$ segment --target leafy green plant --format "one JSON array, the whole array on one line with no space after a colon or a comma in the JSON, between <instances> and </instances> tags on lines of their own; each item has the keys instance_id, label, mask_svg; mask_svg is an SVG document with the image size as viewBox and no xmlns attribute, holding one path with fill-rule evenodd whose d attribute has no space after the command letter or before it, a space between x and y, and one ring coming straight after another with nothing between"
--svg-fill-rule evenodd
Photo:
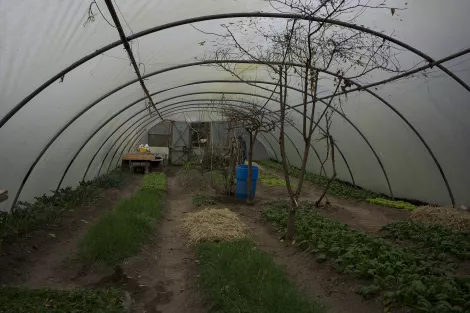
<instances>
[{"instance_id":1,"label":"leafy green plant","mask_svg":"<svg viewBox=\"0 0 470 313\"><path fill-rule=\"evenodd\" d=\"M400 209L411 211L417 208L418 207L412 204L404 201L398 201L390 200L382 198L370 198L366 200L368 201L367 202L378 205L391 207L395 208Z\"/></svg>"},{"instance_id":2,"label":"leafy green plant","mask_svg":"<svg viewBox=\"0 0 470 313\"><path fill-rule=\"evenodd\" d=\"M386 305L396 302L412 307L418 312L464 312L470 310L470 277L457 277L455 271L456 265L449 262L438 253L423 254L411 249L395 247L382 238L375 237L366 233L351 230L345 225L322 216L309 209L300 209L297 214L297 221L295 227L296 241L301 248L313 253L323 253L331 260L338 272L352 275L371 281L384 292L384 300ZM269 209L264 212L264 216L284 231L287 223L287 203L272 203ZM367 296L375 293L375 287L371 290L360 291Z\"/></svg>"},{"instance_id":3,"label":"leafy green plant","mask_svg":"<svg viewBox=\"0 0 470 313\"><path fill-rule=\"evenodd\" d=\"M143 181L142 185L142 189L155 191L160 192L165 192L166 190L166 178L165 174L161 173L150 173L152 174L145 175Z\"/></svg>"},{"instance_id":4,"label":"leafy green plant","mask_svg":"<svg viewBox=\"0 0 470 313\"><path fill-rule=\"evenodd\" d=\"M387 237L396 240L409 240L419 244L425 248L429 248L444 253L450 253L462 260L470 260L470 234L458 232L454 230L438 225L424 224L411 221L398 221L385 226L382 230L387 232Z\"/></svg>"},{"instance_id":5,"label":"leafy green plant","mask_svg":"<svg viewBox=\"0 0 470 313\"><path fill-rule=\"evenodd\" d=\"M262 178L261 181L267 185L269 187L274 187L276 186L285 187L287 186L287 182L286 184L285 180L278 178ZM290 186L294 188L296 186L293 184Z\"/></svg>"},{"instance_id":6,"label":"leafy green plant","mask_svg":"<svg viewBox=\"0 0 470 313\"><path fill-rule=\"evenodd\" d=\"M0 240L12 239L25 234L39 227L56 224L64 213L68 211L72 208L85 202L94 199L101 189L106 188L115 188L120 186L125 182L127 177L120 170L116 170L90 181L81 182L75 189L68 187L57 190L53 190L50 195L44 195L35 198L34 202L25 202L19 201L10 213L0 212Z\"/></svg>"},{"instance_id":7,"label":"leafy green plant","mask_svg":"<svg viewBox=\"0 0 470 313\"><path fill-rule=\"evenodd\" d=\"M269 313L316 313L325 311L319 303L310 300L299 291L285 276L281 268L274 263L271 257L260 251L248 240L235 241L237 242L203 243L199 245L197 251L200 262L200 285L204 294L211 304L210 312L218 312L233 313L246 312Z\"/></svg>"},{"instance_id":8,"label":"leafy green plant","mask_svg":"<svg viewBox=\"0 0 470 313\"><path fill-rule=\"evenodd\" d=\"M20 312L37 313L62 313L66 312L83 313L95 312L106 313L124 313L119 291L113 289L109 290L93 290L87 289L65 290L35 289L29 289L17 287L5 287L0 287L0 312L5 313L16 313Z\"/></svg>"},{"instance_id":9,"label":"leafy green plant","mask_svg":"<svg viewBox=\"0 0 470 313\"><path fill-rule=\"evenodd\" d=\"M193 162L187 162L183 164L183 169L187 170L191 170L195 168L196 166L197 165Z\"/></svg>"},{"instance_id":10,"label":"leafy green plant","mask_svg":"<svg viewBox=\"0 0 470 313\"><path fill-rule=\"evenodd\" d=\"M385 196L374 192L366 190L356 186L356 187L349 183L343 181L337 180L332 181L330 186L328 190L328 194L342 198L353 198L359 200L364 201L369 198L374 198L383 197ZM311 183L323 187L327 187L328 179L320 175L309 172L305 172L305 180ZM282 171L282 165L276 161L270 160L265 161L257 161L262 166L273 169L278 171ZM295 167L290 167L289 172L291 176L295 177L299 177L299 169Z\"/></svg>"},{"instance_id":11,"label":"leafy green plant","mask_svg":"<svg viewBox=\"0 0 470 313\"><path fill-rule=\"evenodd\" d=\"M198 207L211 205L215 205L216 203L216 202L213 197L205 195L194 195L192 199L192 203Z\"/></svg>"}]
</instances>

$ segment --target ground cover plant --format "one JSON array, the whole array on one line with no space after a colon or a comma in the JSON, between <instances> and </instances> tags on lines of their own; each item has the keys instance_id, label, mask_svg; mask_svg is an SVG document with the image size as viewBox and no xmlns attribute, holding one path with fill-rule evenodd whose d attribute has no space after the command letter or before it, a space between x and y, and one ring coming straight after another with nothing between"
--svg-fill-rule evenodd
<instances>
[{"instance_id":1,"label":"ground cover plant","mask_svg":"<svg viewBox=\"0 0 470 313\"><path fill-rule=\"evenodd\" d=\"M90 228L80 244L80 254L86 259L101 262L109 266L113 266L125 259L137 253L141 245L149 240L155 229L157 222L161 216L164 194L166 187L166 176L161 173L154 173L145 176L142 185L142 189L130 197L119 202L115 210L106 215Z\"/></svg>"},{"instance_id":2,"label":"ground cover plant","mask_svg":"<svg viewBox=\"0 0 470 313\"><path fill-rule=\"evenodd\" d=\"M328 189L328 194L342 198L351 198L362 201L365 201L370 198L374 198L385 197L377 193L353 186L352 184L335 179L331 183ZM323 187L326 187L329 179L320 175L312 173L307 171L305 174L305 180L306 180L315 185ZM278 171L282 171L282 165L279 163L272 160L267 160L263 161L257 161L261 165ZM295 167L291 166L289 169L289 174L294 177L299 177L299 169Z\"/></svg>"},{"instance_id":3,"label":"ground cover plant","mask_svg":"<svg viewBox=\"0 0 470 313\"><path fill-rule=\"evenodd\" d=\"M208 312L238 313L243 312L272 313L314 313L325 312L321 305L308 299L286 278L281 268L274 264L272 258L256 248L250 240L246 239L233 242L203 243L198 245L197 252L200 263L200 285L204 295L211 305Z\"/></svg>"},{"instance_id":4,"label":"ground cover plant","mask_svg":"<svg viewBox=\"0 0 470 313\"><path fill-rule=\"evenodd\" d=\"M62 313L66 312L75 313L88 313L92 312L101 313L124 313L120 293L116 290L93 290L87 289L65 290L33 289L29 289L18 287L5 287L0 287L0 312L5 313Z\"/></svg>"},{"instance_id":5,"label":"ground cover plant","mask_svg":"<svg viewBox=\"0 0 470 313\"><path fill-rule=\"evenodd\" d=\"M378 205L391 207L404 210L411 211L417 208L418 207L410 203L403 201L397 201L381 198L370 198L366 200L368 201L367 202Z\"/></svg>"},{"instance_id":6,"label":"ground cover plant","mask_svg":"<svg viewBox=\"0 0 470 313\"><path fill-rule=\"evenodd\" d=\"M159 193L164 193L166 190L166 186L167 182L166 177L163 173L151 173L153 174L146 175L144 176L142 186L142 190L146 190L153 191Z\"/></svg>"},{"instance_id":7,"label":"ground cover plant","mask_svg":"<svg viewBox=\"0 0 470 313\"><path fill-rule=\"evenodd\" d=\"M364 233L349 229L348 226L322 216L314 212L309 208L299 209L295 232L296 243L302 248L316 254L317 261L322 262L331 260L337 272L352 275L370 281L370 285L362 288L357 291L364 296L369 297L382 292L384 303L386 307L396 303L413 308L415 312L468 312L470 308L470 277L458 277L455 273L456 265L447 261L446 255L436 253L422 254L410 249L397 247L383 239ZM269 209L264 212L264 216L284 232L287 221L287 203L278 202L269 204Z\"/></svg>"},{"instance_id":8,"label":"ground cover plant","mask_svg":"<svg viewBox=\"0 0 470 313\"><path fill-rule=\"evenodd\" d=\"M108 174L99 177L91 181L81 182L79 186L73 189L71 187L61 188L55 191L51 191L51 195L44 194L40 197L36 197L34 202L18 202L14 209L10 213L4 212L0 212L0 241L17 238L19 236L28 234L29 232L42 227L54 225L59 222L64 213L79 205L93 200L100 190L107 188L115 188L119 187L126 181L127 175L118 169Z\"/></svg>"},{"instance_id":9,"label":"ground cover plant","mask_svg":"<svg viewBox=\"0 0 470 313\"><path fill-rule=\"evenodd\" d=\"M397 240L409 240L422 246L428 248L445 253L450 253L462 260L470 260L470 234L459 232L443 226L437 225L418 223L411 221L401 221L392 223L384 227L383 230L387 232L387 237Z\"/></svg>"},{"instance_id":10,"label":"ground cover plant","mask_svg":"<svg viewBox=\"0 0 470 313\"><path fill-rule=\"evenodd\" d=\"M278 176L271 174L267 172L263 172L261 176L261 181L269 187L277 187L275 186L285 187L288 185L287 184L285 180L278 177ZM296 186L293 184L291 184L292 188L293 188Z\"/></svg>"},{"instance_id":11,"label":"ground cover plant","mask_svg":"<svg viewBox=\"0 0 470 313\"><path fill-rule=\"evenodd\" d=\"M198 207L204 206L215 205L216 203L215 199L211 196L198 194L193 196L192 201L193 204Z\"/></svg>"}]
</instances>

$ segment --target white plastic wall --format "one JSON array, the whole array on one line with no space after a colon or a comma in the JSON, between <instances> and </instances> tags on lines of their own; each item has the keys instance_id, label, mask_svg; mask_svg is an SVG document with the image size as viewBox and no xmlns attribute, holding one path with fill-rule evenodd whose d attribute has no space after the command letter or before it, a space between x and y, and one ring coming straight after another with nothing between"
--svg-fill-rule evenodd
<instances>
[{"instance_id":1,"label":"white plastic wall","mask_svg":"<svg viewBox=\"0 0 470 313\"><path fill-rule=\"evenodd\" d=\"M115 113L144 96L125 50L119 45L82 64L55 81L24 105L0 130L0 189L9 189L10 200L1 204L0 209L8 211L26 175L46 145L51 143L26 180L19 199L29 200L57 187L66 168L70 165L61 186L75 186L82 178L95 152L99 150L85 178L90 179L114 166L123 151L127 151L138 138L130 140L159 122L158 117L147 127L142 128L135 124L146 118L145 101L138 102L102 126ZM97 50L119 40L118 32L104 18L113 23L103 0L97 1L105 17L100 15L94 5L95 21L86 23L91 1L55 0L44 1L22 0L0 0L0 118L4 117L28 95L62 70ZM398 110L420 133L442 166L458 204L470 204L468 186L470 147L469 92L445 73L435 67L423 73L371 89ZM435 163L424 146L406 123L374 96L362 91L342 98L344 113L364 135L377 153L388 175L395 196L416 199L439 204L450 204L450 198ZM470 2L466 0L454 0L444 4L438 0L393 1L393 6L406 8L393 14L386 10L367 12L358 18L357 23L399 39L436 59L442 58L469 47L470 37L468 17ZM166 23L204 15L234 12L268 12L274 10L267 1L255 0L223 1L199 0L196 6L193 1L115 0L115 4L126 34L130 35ZM202 33L188 24L146 35L131 43L143 75L178 65L202 60L216 48L216 37ZM375 191L390 193L384 175L370 148L354 128L338 115L334 116L332 132L351 169L357 184ZM270 95L267 91L244 84L222 83L208 83L183 87L159 93L152 98L170 119L201 118L201 114L193 111L185 114L170 109L178 101L199 100L186 109L196 109L195 104L212 105L208 99L219 100L222 95L209 92L241 92L264 96ZM145 81L150 93L203 80L237 80L216 66L188 66L148 77ZM442 64L465 82L470 85L470 55L465 55ZM264 66L237 65L245 79L275 82ZM239 18L193 23L196 27L207 32L222 32L221 24L248 20ZM398 58L403 67L426 64L420 57L411 52L402 51ZM279 155L278 130L266 136L266 150L274 157ZM358 83L365 84L393 76L389 73L374 71ZM254 96L226 94L225 99L263 102L265 99ZM350 181L350 175L343 160L337 157L339 178ZM302 138L294 128L286 131L302 154ZM298 166L300 159L294 147L287 142L289 161ZM308 163L309 170L319 172L318 160L312 150ZM262 25L280 27L287 21L280 19L262 19ZM289 104L302 103L298 92L289 91ZM332 91L331 83L324 81L319 86L323 96ZM208 120L221 119L216 112L208 112L204 118ZM301 122L300 114L293 112L291 117L298 128ZM54 137L65 125L84 112L52 142ZM207 93L180 97L160 103L164 99L195 92ZM314 144L320 156L325 156L325 146ZM266 107L277 111L279 105L271 100ZM289 84L298 88L298 81L291 80ZM111 93L116 88L125 84L129 86ZM320 104L317 109L319 113L325 106ZM272 89L273 85L257 84ZM106 140L117 129L116 133Z\"/></svg>"}]
</instances>

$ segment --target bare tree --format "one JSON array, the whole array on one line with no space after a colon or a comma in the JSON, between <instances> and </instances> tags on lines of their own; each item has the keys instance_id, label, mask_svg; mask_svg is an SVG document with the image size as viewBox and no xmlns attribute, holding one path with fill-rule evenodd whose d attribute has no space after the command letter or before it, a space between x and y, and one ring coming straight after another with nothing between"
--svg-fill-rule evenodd
<instances>
[{"instance_id":1,"label":"bare tree","mask_svg":"<svg viewBox=\"0 0 470 313\"><path fill-rule=\"evenodd\" d=\"M222 108L223 115L227 122L230 129L234 130L239 129L245 130L249 137L248 162L248 201L253 202L252 183L253 172L252 168L253 160L253 150L258 134L270 132L274 130L276 124L279 120L279 115L265 109L259 104L254 101L244 104L239 107L235 107L227 105L223 105Z\"/></svg>"},{"instance_id":2,"label":"bare tree","mask_svg":"<svg viewBox=\"0 0 470 313\"><path fill-rule=\"evenodd\" d=\"M360 0L267 0L275 10L285 13L295 13L303 15L305 19L295 19L287 20L282 28L278 20L267 25L266 19L243 21L221 25L224 31L220 34L210 33L216 36L216 49L207 53L205 59L218 60L216 65L245 83L253 85L232 60L248 60L265 65L269 74L276 83L273 89L265 88L271 95L263 107L272 99L280 103L280 133L279 140L283 169L291 204L285 237L288 241L293 239L296 211L299 206L298 202L303 185L313 134L319 122L327 116L328 109L334 106L341 108L340 96L347 97L348 89L353 86L353 80L378 74L402 72L401 67L396 57L402 51L391 43L383 39L358 29L350 28L340 23L330 23L334 18L353 23L367 10L391 10L392 15L401 8L391 8L386 5L386 1ZM290 109L288 103L290 87L294 83L300 86L302 102L299 106L302 124L303 154L296 191L291 188L289 176L289 167L287 163L284 136L286 127L284 118ZM327 106L317 119L316 117L317 103L322 103ZM329 134L325 137L328 147L334 147L333 136ZM321 88L331 93L326 97L320 97ZM321 17L314 21L309 17Z\"/></svg>"}]
</instances>

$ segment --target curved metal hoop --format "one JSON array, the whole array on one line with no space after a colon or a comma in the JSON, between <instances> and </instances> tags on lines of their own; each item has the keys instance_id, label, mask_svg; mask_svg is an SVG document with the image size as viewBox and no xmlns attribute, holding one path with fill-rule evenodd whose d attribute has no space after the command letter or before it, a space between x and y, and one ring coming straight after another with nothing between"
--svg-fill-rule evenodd
<instances>
[{"instance_id":1,"label":"curved metal hoop","mask_svg":"<svg viewBox=\"0 0 470 313\"><path fill-rule=\"evenodd\" d=\"M455 202L450 185L445 174L436 157L424 139L406 118L385 100L367 88L374 86L381 82L365 86L361 86L359 83L349 80L354 84L359 88L345 92L347 93L359 90L364 90L374 96L391 109L409 126L423 144L431 156L439 171L441 176L443 179L452 202L455 206ZM43 155L56 139L77 119L89 109L107 97L121 89L126 87L139 80L135 80L135 81L125 84L115 89L94 102L78 114L63 127L49 142L43 149L25 176L20 187L21 190L35 166ZM148 77L176 69L203 64L217 63L217 61L202 61L204 62L199 62L184 64L174 67L169 68L152 73L145 76ZM223 61L227 63L257 63L250 61ZM325 73L333 76L340 77L339 75L327 71L323 71ZM465 50L455 55L462 55L470 52L469 48L468 51ZM174 88L172 88L152 94L154 95ZM302 66L299 64L288 64L294 66ZM273 64L281 64L278 62L270 62ZM323 100L330 97L324 97L319 100ZM448 57L447 61L454 57ZM390 81L394 79L389 79L386 81ZM321 68L316 70L322 71ZM418 68L413 71L418 71ZM403 76L403 74L397 76ZM301 105L298 105L293 107L296 107Z\"/></svg>"},{"instance_id":2,"label":"curved metal hoop","mask_svg":"<svg viewBox=\"0 0 470 313\"><path fill-rule=\"evenodd\" d=\"M351 177L351 179L354 183L354 178L348 163L344 155L337 145L335 144L346 166L347 167ZM186 106L182 106L180 107L172 107L166 111L164 112L166 113L171 110L171 114L177 113L180 108L184 107ZM198 104L194 105L185 105L188 106L196 106L200 108L206 108L214 109L214 107L212 106L205 106L205 107ZM301 134L300 130L294 125L296 124L289 124L300 134ZM314 150L316 154L320 162L320 158L318 154L312 145L309 146ZM138 127L147 121L143 121L132 131L135 131L135 129L140 128ZM120 137L115 140L115 145L119 139L125 134L123 132ZM114 143L113 146L108 150L107 155L113 149ZM155 123L157 117L152 118L153 119ZM290 139L291 144L292 142L287 134L286 133L286 137ZM114 158L114 155L113 157L110 161L111 163ZM274 140L276 140L274 137L273 135ZM233 101L237 101L239 100L235 100ZM198 111L197 109L194 111ZM301 156L300 159L302 160Z\"/></svg>"},{"instance_id":3,"label":"curved metal hoop","mask_svg":"<svg viewBox=\"0 0 470 313\"><path fill-rule=\"evenodd\" d=\"M345 22L298 14L273 13L263 12L248 12L246 13L229 13L204 16L182 20L147 29L127 37L125 41L130 41L149 34L179 26L205 21L229 18L244 18L248 17L269 18L296 19L306 20L327 23L357 30L370 34L391 42L408 50L425 59L430 63L427 66L420 68L420 71L433 66L437 66L439 68L456 81L467 90L470 91L470 87L458 77L441 64L442 63L461 55L462 51L454 55L445 58L445 61L436 61L421 51L392 37L388 36L376 31L371 30L365 27ZM95 57L105 52L122 44L122 40L118 40L101 48L75 62L48 80L26 97L6 114L0 121L0 129L25 105L51 84L65 75L72 70ZM470 51L464 53L469 53Z\"/></svg>"}]
</instances>

